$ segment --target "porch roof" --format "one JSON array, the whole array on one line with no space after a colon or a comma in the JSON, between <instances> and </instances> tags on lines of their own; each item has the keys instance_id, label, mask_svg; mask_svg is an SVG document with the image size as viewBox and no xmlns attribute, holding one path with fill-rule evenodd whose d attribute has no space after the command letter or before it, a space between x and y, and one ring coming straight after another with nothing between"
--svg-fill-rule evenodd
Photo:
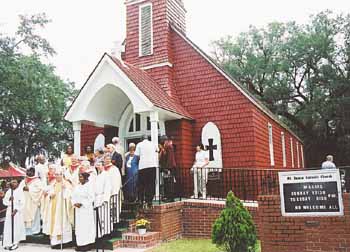
<instances>
[{"instance_id":1,"label":"porch roof","mask_svg":"<svg viewBox=\"0 0 350 252\"><path fill-rule=\"evenodd\" d=\"M138 68L128 63L123 61L123 63L118 59L107 54L113 61L128 77L141 91L155 106L175 113L190 119L193 119L187 110L173 98L168 95L161 87L161 86L152 79L145 71Z\"/></svg>"},{"instance_id":2,"label":"porch roof","mask_svg":"<svg viewBox=\"0 0 350 252\"><path fill-rule=\"evenodd\" d=\"M86 111L94 97L99 93L107 99L111 100L111 105L115 106L117 101L111 97L113 95L112 90L105 89L106 84L114 86L121 89L124 94L119 97L121 101L125 100L123 107L127 106L127 98L133 104L135 113L146 111L156 110L163 111L175 118L183 118L192 119L191 115L175 99L171 97L162 89L160 85L156 82L144 71L126 62L120 60L105 53L81 89L66 113L65 119L69 121L95 121L96 117L91 117L91 113ZM108 79L100 76L102 71L109 71ZM113 125L111 121L97 120L103 123ZM104 95L100 92L104 89ZM117 117L110 120L118 120ZM100 96L100 100L104 98Z\"/></svg>"}]
</instances>

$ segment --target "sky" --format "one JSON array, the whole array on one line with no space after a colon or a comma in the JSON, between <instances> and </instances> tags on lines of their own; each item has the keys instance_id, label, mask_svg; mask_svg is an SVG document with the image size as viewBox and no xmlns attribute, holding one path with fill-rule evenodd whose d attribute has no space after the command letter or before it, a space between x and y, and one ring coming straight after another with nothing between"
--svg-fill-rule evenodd
<instances>
[{"instance_id":1,"label":"sky","mask_svg":"<svg viewBox=\"0 0 350 252\"><path fill-rule=\"evenodd\" d=\"M111 52L115 41L122 41L125 37L125 9L124 0L14 0L8 1L0 0L1 5L0 12L0 33L13 34L18 24L18 15L22 14L31 15L37 13L45 12L52 21L42 33L58 54L47 60L56 67L56 73L63 79L75 82L77 88L82 86L104 52ZM350 0L245 0L241 1L227 0L183 0L187 11L187 36L206 52L210 54L210 43L215 40L227 35L235 36L241 32L247 31L250 25L261 27L273 21L290 21L294 20L299 23L304 23L308 21L309 15L328 9L338 13L350 13Z\"/></svg>"}]
</instances>

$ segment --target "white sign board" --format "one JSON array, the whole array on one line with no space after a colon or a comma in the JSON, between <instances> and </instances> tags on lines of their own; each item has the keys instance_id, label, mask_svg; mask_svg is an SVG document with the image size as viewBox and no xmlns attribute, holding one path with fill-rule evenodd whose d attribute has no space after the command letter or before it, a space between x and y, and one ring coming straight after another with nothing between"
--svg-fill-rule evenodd
<instances>
[{"instance_id":1,"label":"white sign board","mask_svg":"<svg viewBox=\"0 0 350 252\"><path fill-rule=\"evenodd\" d=\"M343 205L341 187L339 169L325 169L323 170L316 170L284 172L279 172L279 180L281 203L281 211L283 216L343 216Z\"/></svg>"}]
</instances>

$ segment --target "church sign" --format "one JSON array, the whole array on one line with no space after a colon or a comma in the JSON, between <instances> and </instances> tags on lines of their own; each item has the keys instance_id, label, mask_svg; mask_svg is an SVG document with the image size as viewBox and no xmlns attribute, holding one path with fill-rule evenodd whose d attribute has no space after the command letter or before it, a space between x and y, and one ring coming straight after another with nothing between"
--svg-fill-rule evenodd
<instances>
[{"instance_id":1,"label":"church sign","mask_svg":"<svg viewBox=\"0 0 350 252\"><path fill-rule=\"evenodd\" d=\"M287 172L279 172L280 193L281 199L281 210L283 216L343 216L343 207L339 169L326 169L324 170L297 171Z\"/></svg>"}]
</instances>

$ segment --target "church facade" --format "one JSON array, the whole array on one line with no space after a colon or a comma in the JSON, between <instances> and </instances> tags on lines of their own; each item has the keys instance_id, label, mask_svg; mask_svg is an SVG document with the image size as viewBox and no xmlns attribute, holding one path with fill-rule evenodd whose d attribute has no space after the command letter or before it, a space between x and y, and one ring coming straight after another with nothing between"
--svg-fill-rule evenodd
<instances>
[{"instance_id":1,"label":"church facade","mask_svg":"<svg viewBox=\"0 0 350 252\"><path fill-rule=\"evenodd\" d=\"M304 153L302 141L271 112L244 88L227 74L204 52L186 36L186 11L182 0L126 0L125 4L127 9L126 36L122 49L114 55L104 54L80 91L64 118L73 123L75 153L81 153L88 144L97 148L109 143L114 136L118 136L126 149L130 142L138 142L142 135L148 134L154 143L158 145L158 137L162 135L171 136L176 147L177 164L179 168L188 169L193 165L196 144L203 143L210 152L210 167L221 168L304 168Z\"/></svg>"}]
</instances>

